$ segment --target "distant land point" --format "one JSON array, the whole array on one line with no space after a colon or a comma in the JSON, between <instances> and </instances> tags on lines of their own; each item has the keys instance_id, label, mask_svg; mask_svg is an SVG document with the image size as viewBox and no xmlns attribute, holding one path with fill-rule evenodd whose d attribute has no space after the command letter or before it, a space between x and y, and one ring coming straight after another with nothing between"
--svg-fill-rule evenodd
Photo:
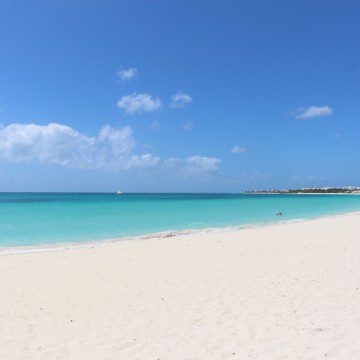
<instances>
[{"instance_id":1,"label":"distant land point","mask_svg":"<svg viewBox=\"0 0 360 360\"><path fill-rule=\"evenodd\" d=\"M360 187L346 186L348 187L320 187L322 188L314 187L310 188L292 189L287 189L279 190L275 189L269 190L249 190L244 193L249 194L360 194Z\"/></svg>"}]
</instances>

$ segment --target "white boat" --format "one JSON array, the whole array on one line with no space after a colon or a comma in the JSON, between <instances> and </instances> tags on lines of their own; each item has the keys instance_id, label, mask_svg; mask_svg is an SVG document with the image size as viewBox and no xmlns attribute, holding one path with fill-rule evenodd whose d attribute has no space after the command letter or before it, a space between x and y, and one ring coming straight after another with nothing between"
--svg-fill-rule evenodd
<instances>
[{"instance_id":1,"label":"white boat","mask_svg":"<svg viewBox=\"0 0 360 360\"><path fill-rule=\"evenodd\" d=\"M118 195L120 196L124 194L123 193L122 191L118 191L117 194Z\"/></svg>"}]
</instances>

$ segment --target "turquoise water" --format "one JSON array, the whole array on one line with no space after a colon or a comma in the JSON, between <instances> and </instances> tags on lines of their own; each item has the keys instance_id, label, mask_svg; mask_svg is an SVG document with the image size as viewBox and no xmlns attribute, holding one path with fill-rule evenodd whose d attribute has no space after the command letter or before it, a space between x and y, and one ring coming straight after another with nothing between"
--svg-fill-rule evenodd
<instances>
[{"instance_id":1,"label":"turquoise water","mask_svg":"<svg viewBox=\"0 0 360 360\"><path fill-rule=\"evenodd\" d=\"M316 217L360 210L360 196L352 195L262 195L228 194L126 194L120 197L114 194L52 193L0 193L0 246L16 246L39 245L69 242L79 242L141 235L166 231L261 224L294 219L308 219ZM275 211L283 211L284 216L275 216Z\"/></svg>"}]
</instances>

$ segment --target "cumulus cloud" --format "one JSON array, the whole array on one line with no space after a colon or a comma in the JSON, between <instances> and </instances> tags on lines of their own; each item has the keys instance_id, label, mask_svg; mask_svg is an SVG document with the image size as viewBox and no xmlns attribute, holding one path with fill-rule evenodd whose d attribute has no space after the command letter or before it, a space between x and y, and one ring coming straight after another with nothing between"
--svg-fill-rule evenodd
<instances>
[{"instance_id":1,"label":"cumulus cloud","mask_svg":"<svg viewBox=\"0 0 360 360\"><path fill-rule=\"evenodd\" d=\"M117 104L118 108L122 109L126 114L132 114L146 112L152 112L157 110L161 108L162 104L160 99L152 97L150 94L144 93L134 93L132 94L123 96L118 100Z\"/></svg>"},{"instance_id":2,"label":"cumulus cloud","mask_svg":"<svg viewBox=\"0 0 360 360\"><path fill-rule=\"evenodd\" d=\"M138 69L134 67L131 68L118 70L117 75L122 79L120 80L127 81L133 79L136 75L138 71Z\"/></svg>"},{"instance_id":3,"label":"cumulus cloud","mask_svg":"<svg viewBox=\"0 0 360 360\"><path fill-rule=\"evenodd\" d=\"M178 91L177 93L172 96L171 100L170 107L179 108L184 107L188 104L192 102L192 97L188 94L182 91Z\"/></svg>"},{"instance_id":4,"label":"cumulus cloud","mask_svg":"<svg viewBox=\"0 0 360 360\"><path fill-rule=\"evenodd\" d=\"M307 119L311 118L316 117L328 116L332 114L333 110L328 106L312 106L304 110L303 108L300 113L295 117L298 119Z\"/></svg>"},{"instance_id":5,"label":"cumulus cloud","mask_svg":"<svg viewBox=\"0 0 360 360\"><path fill-rule=\"evenodd\" d=\"M186 178L193 177L197 177L209 174L214 173L218 170L221 162L221 160L217 158L195 155L197 156L190 156L184 159L174 158L168 158L164 160L165 168L169 169L174 175Z\"/></svg>"},{"instance_id":6,"label":"cumulus cloud","mask_svg":"<svg viewBox=\"0 0 360 360\"><path fill-rule=\"evenodd\" d=\"M235 145L231 150L230 152L233 154L242 153L247 151L248 150L244 147L238 146L240 145Z\"/></svg>"},{"instance_id":7,"label":"cumulus cloud","mask_svg":"<svg viewBox=\"0 0 360 360\"><path fill-rule=\"evenodd\" d=\"M0 127L0 161L17 162L37 162L45 164L59 165L74 168L112 170L141 169L154 166L159 163L160 159L149 154L134 155L135 141L132 135L132 129L128 126L118 129L105 125L95 138L81 133L68 126L56 123L51 123L47 125L25 124L12 124L5 127Z\"/></svg>"},{"instance_id":8,"label":"cumulus cloud","mask_svg":"<svg viewBox=\"0 0 360 360\"><path fill-rule=\"evenodd\" d=\"M215 158L211 157L199 156L190 156L192 157L187 157L185 161L188 167L194 168L195 169L199 171L213 171L218 169L220 163L220 159Z\"/></svg>"}]
</instances>

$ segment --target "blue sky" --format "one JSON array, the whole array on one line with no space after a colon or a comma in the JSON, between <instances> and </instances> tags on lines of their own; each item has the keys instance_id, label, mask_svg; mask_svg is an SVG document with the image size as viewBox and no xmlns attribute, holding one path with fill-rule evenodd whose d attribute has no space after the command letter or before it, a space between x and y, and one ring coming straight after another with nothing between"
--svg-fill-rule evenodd
<instances>
[{"instance_id":1,"label":"blue sky","mask_svg":"<svg viewBox=\"0 0 360 360\"><path fill-rule=\"evenodd\" d=\"M207 191L234 192L248 189L314 186L360 185L360 128L359 113L360 67L360 3L356 1L160 1L0 0L0 191L165 191Z\"/></svg>"}]
</instances>

